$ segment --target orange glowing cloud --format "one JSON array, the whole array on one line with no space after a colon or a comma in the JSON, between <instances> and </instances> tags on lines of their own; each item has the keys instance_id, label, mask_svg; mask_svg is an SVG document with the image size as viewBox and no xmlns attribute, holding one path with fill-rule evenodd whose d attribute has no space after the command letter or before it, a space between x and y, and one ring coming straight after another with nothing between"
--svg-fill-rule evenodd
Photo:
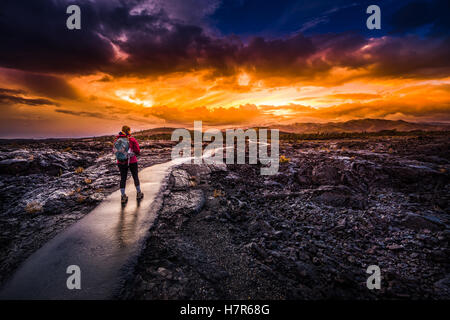
<instances>
[{"instance_id":1,"label":"orange glowing cloud","mask_svg":"<svg viewBox=\"0 0 450 320\"><path fill-rule=\"evenodd\" d=\"M165 37L156 37L147 30L122 30L120 36L101 35L95 56L86 59L85 66L77 59L73 66L64 56L54 65L51 60L14 60L14 56L5 55L8 67L0 67L0 103L3 107L2 125L7 133L18 132L25 126L31 131L44 132L43 125L52 127L50 135L66 135L80 130L88 134L105 134L127 122L136 130L165 125L176 126L187 126L195 120L203 120L207 125L228 126L271 124L310 121L336 121L365 118L402 119L416 121L450 121L450 83L449 42L439 38L422 39L417 36L366 38L350 33L316 35L307 37L301 34L277 39L252 38L246 43L235 37L214 38L193 27L173 26L166 30ZM98 36L91 34L93 42Z\"/></svg>"}]
</instances>

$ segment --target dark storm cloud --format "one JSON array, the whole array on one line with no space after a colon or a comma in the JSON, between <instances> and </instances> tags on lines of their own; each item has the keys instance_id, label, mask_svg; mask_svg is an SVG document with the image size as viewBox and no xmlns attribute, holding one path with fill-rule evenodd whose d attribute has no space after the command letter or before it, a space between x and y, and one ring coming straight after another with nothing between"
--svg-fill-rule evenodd
<instances>
[{"instance_id":1,"label":"dark storm cloud","mask_svg":"<svg viewBox=\"0 0 450 320\"><path fill-rule=\"evenodd\" d=\"M47 105L51 105L58 106L59 104L53 101L47 99L37 98L28 98L20 96L26 93L22 90L8 89L4 88L0 88L0 104L21 104L33 106Z\"/></svg>"},{"instance_id":2,"label":"dark storm cloud","mask_svg":"<svg viewBox=\"0 0 450 320\"><path fill-rule=\"evenodd\" d=\"M407 3L394 12L390 18L389 21L392 27L392 32L397 33L413 33L419 28L428 27L428 29L419 31L420 32L434 36L447 35L450 29L450 19L448 19L448 14L450 11L450 2L447 0L427 1L421 0L423 1L414 1Z\"/></svg>"},{"instance_id":3,"label":"dark storm cloud","mask_svg":"<svg viewBox=\"0 0 450 320\"><path fill-rule=\"evenodd\" d=\"M65 99L80 100L81 96L79 92L61 76L45 74L23 71L15 69L0 68L0 73L2 80L10 86L24 88L29 93L39 96L43 96L55 99ZM21 93L25 93L25 91L20 89Z\"/></svg>"},{"instance_id":4,"label":"dark storm cloud","mask_svg":"<svg viewBox=\"0 0 450 320\"><path fill-rule=\"evenodd\" d=\"M367 69L373 70L374 75L398 77L424 77L445 76L450 66L450 61L446 58L450 50L450 42L444 37L423 38L413 35L402 37L385 37L369 47L364 52L360 49L375 42L357 33L349 32L336 34L331 33L308 36L298 34L289 37L276 39L252 38L246 44L236 37L226 37L216 38L205 34L201 27L176 24L168 20L158 24L146 24L142 18L141 25L135 24L132 30L121 30L128 40L114 42L129 56L126 61L112 65L108 70L114 75L134 75L144 77L150 75L158 75L175 72L185 72L208 69L212 71L211 77L234 75L244 69L261 77L279 76L289 78L312 79L326 76L335 66L352 70Z\"/></svg>"},{"instance_id":5,"label":"dark storm cloud","mask_svg":"<svg viewBox=\"0 0 450 320\"><path fill-rule=\"evenodd\" d=\"M0 35L2 50L0 50L0 65L4 67L25 70L41 72L82 73L90 72L99 69L110 61L114 54L110 43L99 35L100 23L96 10L91 2L83 1L78 1L82 9L82 29L74 31L66 29L66 20L68 16L66 12L67 2L61 1L45 1L1 0L0 5Z\"/></svg>"},{"instance_id":6,"label":"dark storm cloud","mask_svg":"<svg viewBox=\"0 0 450 320\"><path fill-rule=\"evenodd\" d=\"M242 48L238 55L238 64L244 64L251 69L258 70L266 70L272 73L278 73L282 74L294 72L299 72L306 67L305 64L307 58L318 50L317 49L310 38L305 38L303 35L299 34L295 36L287 39L266 40L260 37L252 39L248 45Z\"/></svg>"},{"instance_id":7,"label":"dark storm cloud","mask_svg":"<svg viewBox=\"0 0 450 320\"><path fill-rule=\"evenodd\" d=\"M56 109L55 112L67 114L76 116L89 117L93 117L103 119L112 119L115 117L108 116L108 117L101 113L97 112L89 112L79 111L75 111L64 109Z\"/></svg>"},{"instance_id":8,"label":"dark storm cloud","mask_svg":"<svg viewBox=\"0 0 450 320\"><path fill-rule=\"evenodd\" d=\"M374 76L389 76L419 78L442 77L448 76L450 71L450 42L450 37L440 38L432 38L427 40L421 39L416 36L407 36L400 38L385 38L377 42L378 43L366 51L371 56L366 60L372 67L371 74Z\"/></svg>"},{"instance_id":9,"label":"dark storm cloud","mask_svg":"<svg viewBox=\"0 0 450 320\"><path fill-rule=\"evenodd\" d=\"M54 98L60 98L75 99L79 98L78 92L63 79L58 77L48 75L40 74L27 73L23 73L18 80L24 84L27 88L36 93L39 94Z\"/></svg>"},{"instance_id":10,"label":"dark storm cloud","mask_svg":"<svg viewBox=\"0 0 450 320\"><path fill-rule=\"evenodd\" d=\"M0 94L10 94L14 95L21 94L25 94L25 91L24 90L14 89L0 88Z\"/></svg>"},{"instance_id":11,"label":"dark storm cloud","mask_svg":"<svg viewBox=\"0 0 450 320\"><path fill-rule=\"evenodd\" d=\"M162 8L150 12L145 1L78 1L82 11L82 30L70 31L65 27L67 1L21 1L3 0L0 6L0 36L4 50L0 50L0 66L34 72L73 74L103 72L115 76L137 76L142 77L200 70L210 70L210 77L235 75L243 69L262 77L278 76L311 79L325 76L334 66L356 70L365 69L377 76L408 77L429 77L445 75L450 65L448 57L450 45L446 35L423 38L418 36L378 38L378 42L363 52L361 48L374 42L356 32L325 33L306 36L300 34L272 39L254 37L245 42L234 36L225 37L207 34L202 26L187 24L179 19L174 19ZM446 5L442 0L432 5L428 2L403 6L393 16L392 25L396 31L407 30L431 23L434 34L446 29L448 22L435 12L444 9ZM69 85L50 77L33 75L24 78L26 85L36 92L52 97L57 96L75 99L77 95ZM411 23L411 13L427 4L424 15ZM117 59L122 54L127 59ZM140 6L139 12L133 9Z\"/></svg>"},{"instance_id":12,"label":"dark storm cloud","mask_svg":"<svg viewBox=\"0 0 450 320\"><path fill-rule=\"evenodd\" d=\"M128 55L128 59L124 62L118 62L112 65L108 71L116 75L132 75L145 76L149 74L155 75L173 72L187 72L193 70L212 68L225 73L230 66L227 60L234 61L233 57L243 43L239 41L233 41L231 37L227 38L217 38L206 35L202 27L193 25L186 25L169 19L167 15L162 11L150 14L145 11L137 15L125 14L125 9L119 8L113 21L119 21L108 32L108 37L117 38L112 40L120 50Z\"/></svg>"}]
</instances>

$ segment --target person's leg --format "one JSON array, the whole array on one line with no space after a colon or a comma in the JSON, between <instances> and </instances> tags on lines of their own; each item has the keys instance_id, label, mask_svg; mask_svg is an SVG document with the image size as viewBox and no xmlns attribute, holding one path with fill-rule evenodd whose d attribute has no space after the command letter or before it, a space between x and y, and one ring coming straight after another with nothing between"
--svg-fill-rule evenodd
<instances>
[{"instance_id":1,"label":"person's leg","mask_svg":"<svg viewBox=\"0 0 450 320\"><path fill-rule=\"evenodd\" d=\"M128 170L128 165L126 164L118 164L119 169L121 177L120 184L120 188L122 196L123 195L125 194L125 189L127 176Z\"/></svg>"},{"instance_id":2,"label":"person's leg","mask_svg":"<svg viewBox=\"0 0 450 320\"><path fill-rule=\"evenodd\" d=\"M138 165L137 163L133 163L131 164L130 165L130 170L133 177L134 183L136 188L138 192L141 192L140 187L140 182L138 176Z\"/></svg>"}]
</instances>

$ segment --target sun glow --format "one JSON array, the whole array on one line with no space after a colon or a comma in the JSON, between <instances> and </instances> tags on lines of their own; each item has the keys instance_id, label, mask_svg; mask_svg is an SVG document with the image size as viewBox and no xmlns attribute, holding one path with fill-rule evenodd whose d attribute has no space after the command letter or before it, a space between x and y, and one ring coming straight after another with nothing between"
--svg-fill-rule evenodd
<instances>
[{"instance_id":1,"label":"sun glow","mask_svg":"<svg viewBox=\"0 0 450 320\"><path fill-rule=\"evenodd\" d=\"M250 82L250 77L247 73L243 72L245 73L240 74L238 78L238 84L241 86L248 86Z\"/></svg>"},{"instance_id":2,"label":"sun glow","mask_svg":"<svg viewBox=\"0 0 450 320\"><path fill-rule=\"evenodd\" d=\"M136 89L122 89L120 90L116 90L115 92L116 96L125 101L139 105L148 108L153 106L153 101L148 99L144 100L140 99L141 98L136 97Z\"/></svg>"}]
</instances>

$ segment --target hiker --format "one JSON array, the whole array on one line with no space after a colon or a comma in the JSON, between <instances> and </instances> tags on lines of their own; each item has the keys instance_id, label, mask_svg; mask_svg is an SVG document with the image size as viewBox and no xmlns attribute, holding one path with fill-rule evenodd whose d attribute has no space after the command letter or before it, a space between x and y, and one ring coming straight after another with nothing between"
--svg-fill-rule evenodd
<instances>
[{"instance_id":1,"label":"hiker","mask_svg":"<svg viewBox=\"0 0 450 320\"><path fill-rule=\"evenodd\" d=\"M125 192L126 181L129 167L131 172L137 192L137 200L141 200L144 195L141 191L140 186L138 175L138 165L136 156L140 154L140 148L138 143L136 139L131 136L131 130L129 126L124 125L116 138L114 142L114 153L115 153L121 177L120 185L121 197L121 202L126 204L128 198Z\"/></svg>"}]
</instances>

